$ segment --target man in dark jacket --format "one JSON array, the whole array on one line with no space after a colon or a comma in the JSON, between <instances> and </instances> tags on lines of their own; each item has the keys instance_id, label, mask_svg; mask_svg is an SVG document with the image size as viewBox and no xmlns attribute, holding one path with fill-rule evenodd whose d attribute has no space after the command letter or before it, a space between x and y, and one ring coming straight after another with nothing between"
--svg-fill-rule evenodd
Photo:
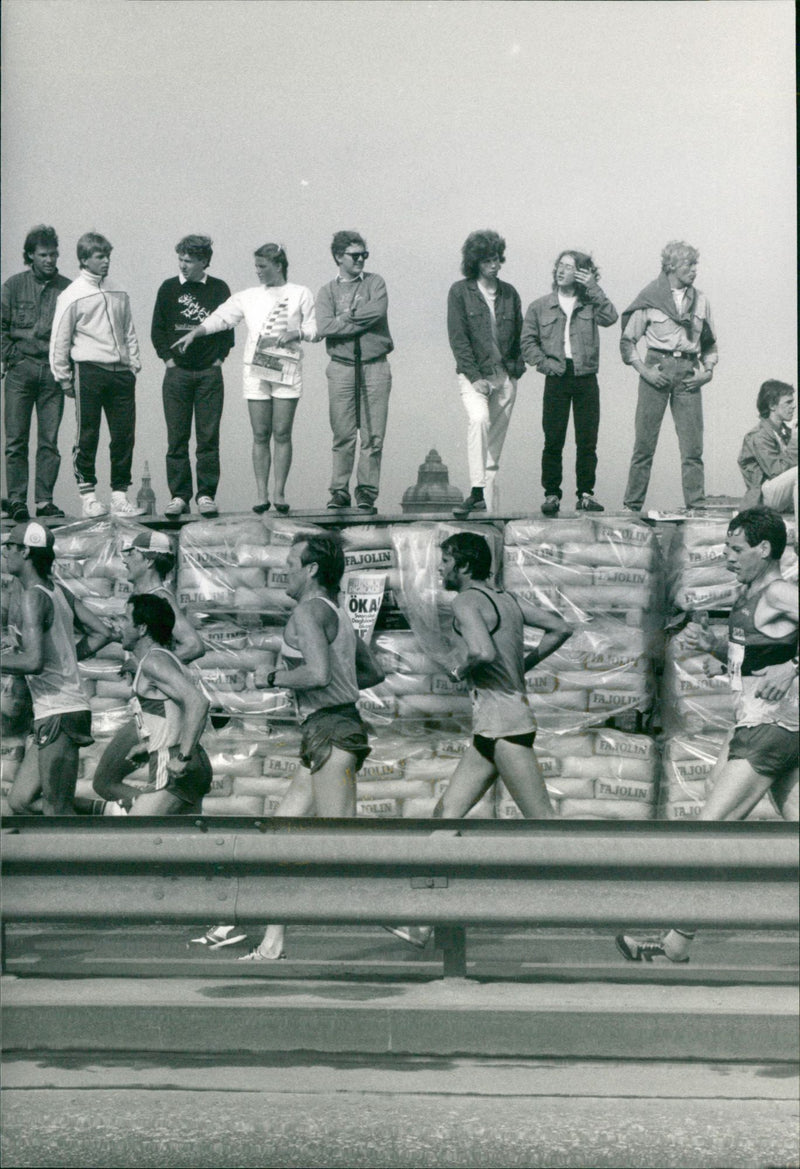
<instances>
[{"instance_id":1,"label":"man in dark jacket","mask_svg":"<svg viewBox=\"0 0 800 1169\"><path fill-rule=\"evenodd\" d=\"M16 524L30 519L27 505L29 436L34 408L37 416L37 436L35 498L37 518L63 518L64 512L53 503L53 491L60 467L58 435L64 407L64 392L53 376L49 364L49 345L57 297L71 282L57 271L59 248L56 231L51 226L37 225L29 231L24 243L23 258L28 270L11 277L2 287L2 374L5 378L4 418L6 435L6 471L9 514Z\"/></svg>"},{"instance_id":2,"label":"man in dark jacket","mask_svg":"<svg viewBox=\"0 0 800 1169\"><path fill-rule=\"evenodd\" d=\"M456 360L456 369L462 401L468 418L467 451L471 491L463 503L453 513L463 518L473 512L498 511L497 478L500 458L516 396L517 379L526 371L519 348L522 317L520 296L512 286L498 279L498 272L505 259L505 240L494 231L483 230L470 233L462 248L462 271L465 278L453 284L449 291L447 317L449 342Z\"/></svg>"},{"instance_id":3,"label":"man in dark jacket","mask_svg":"<svg viewBox=\"0 0 800 1169\"><path fill-rule=\"evenodd\" d=\"M797 511L798 475L797 426L792 426L795 410L795 391L792 385L771 378L761 385L757 399L759 424L745 435L738 463L748 489L743 506L755 506L761 503L779 512L790 511L793 503L796 517Z\"/></svg>"},{"instance_id":4,"label":"man in dark jacket","mask_svg":"<svg viewBox=\"0 0 800 1169\"><path fill-rule=\"evenodd\" d=\"M545 376L542 422L545 440L542 458L542 486L546 495L541 512L552 517L561 509L562 455L571 407L575 434L577 510L599 513L605 509L594 498L597 461L596 451L600 414L599 388L597 378L599 363L599 338L597 326L608 327L617 320L617 312L598 284L599 272L590 255L569 249L559 255L553 268L553 291L530 304L525 317L521 341L522 352L526 362Z\"/></svg>"},{"instance_id":5,"label":"man in dark jacket","mask_svg":"<svg viewBox=\"0 0 800 1169\"><path fill-rule=\"evenodd\" d=\"M196 436L197 506L201 514L212 517L218 514L215 498L220 476L219 437L224 391L221 366L234 344L234 332L229 329L200 339L184 353L178 354L172 346L231 296L227 283L206 273L212 257L212 241L208 236L188 235L176 244L180 274L163 282L158 291L152 320L151 339L158 355L166 364L162 393L168 436L166 467L171 500L164 513L173 517L188 511L192 494L192 477L189 450L193 416Z\"/></svg>"}]
</instances>

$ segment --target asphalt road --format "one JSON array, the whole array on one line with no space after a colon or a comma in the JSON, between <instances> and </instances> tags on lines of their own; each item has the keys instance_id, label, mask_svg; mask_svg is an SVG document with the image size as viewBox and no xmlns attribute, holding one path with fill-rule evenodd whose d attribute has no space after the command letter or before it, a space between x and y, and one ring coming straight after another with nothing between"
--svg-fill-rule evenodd
<instances>
[{"instance_id":1,"label":"asphalt road","mask_svg":"<svg viewBox=\"0 0 800 1169\"><path fill-rule=\"evenodd\" d=\"M119 1057L104 1061L78 1055L51 1057L8 1059L4 1076L2 1153L5 1169L25 1166L138 1169L228 1167L416 1167L619 1167L782 1167L798 1165L798 1068L784 1065L679 1064L395 1058L327 1060L288 1058L229 1062L178 1056L166 1061Z\"/></svg>"}]
</instances>

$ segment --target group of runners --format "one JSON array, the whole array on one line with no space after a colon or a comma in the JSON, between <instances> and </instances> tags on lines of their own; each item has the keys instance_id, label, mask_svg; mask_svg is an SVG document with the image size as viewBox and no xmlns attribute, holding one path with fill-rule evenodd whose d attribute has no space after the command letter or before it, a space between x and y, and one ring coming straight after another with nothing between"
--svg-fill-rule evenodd
<instances>
[{"instance_id":1,"label":"group of runners","mask_svg":"<svg viewBox=\"0 0 800 1169\"><path fill-rule=\"evenodd\" d=\"M29 813L39 795L45 815L72 814L80 747L91 743L91 712L81 685L78 660L117 640L127 651L123 668L133 675L132 717L117 732L99 762L93 781L97 794L130 815L198 814L212 779L210 762L200 743L210 706L186 665L203 653L203 644L166 582L175 561L167 535L144 531L130 540L123 553L134 590L121 621L105 622L53 580L54 538L45 525L31 521L14 526L4 541L5 568L21 585L9 613L10 644L4 648L1 669L13 685L25 680L32 700L34 736L8 797L12 812ZM786 819L798 819L798 603L796 589L781 577L780 562L788 535L782 517L767 507L753 507L734 516L727 531L727 566L743 588L731 612L727 646L695 622L685 631L688 642L713 658L726 658L736 715L735 724L715 767L702 819L744 819L767 792ZM528 603L494 583L491 546L478 532L458 532L442 542L440 575L444 588L455 593L451 618L458 659L451 676L469 686L473 709L473 737L434 812L434 817L463 818L500 777L526 817L544 819L555 815L534 750L536 723L524 675L568 640L572 628L555 612ZM301 719L300 766L276 814L282 816L348 817L356 814L356 775L370 751L368 732L357 707L359 691L382 681L382 671L337 600L346 562L338 533L298 533L288 555L286 591L296 604L283 631L278 666L267 678L268 685L294 691ZM625 957L638 962L658 956L685 962L692 934L690 922L655 940L621 934L616 941ZM274 923L246 960L270 960L284 956L284 927ZM215 925L198 940L215 947L245 939L233 925ZM137 753L148 757L149 782L144 789L125 783L126 774L138 766ZM418 947L426 943L431 930L400 926L392 931ZM525 651L525 626L541 631L537 648Z\"/></svg>"}]
</instances>

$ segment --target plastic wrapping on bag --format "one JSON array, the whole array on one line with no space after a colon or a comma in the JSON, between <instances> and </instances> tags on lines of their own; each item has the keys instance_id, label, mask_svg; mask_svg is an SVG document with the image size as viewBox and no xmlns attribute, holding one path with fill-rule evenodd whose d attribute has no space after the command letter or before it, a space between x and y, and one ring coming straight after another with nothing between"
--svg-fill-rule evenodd
<instances>
[{"instance_id":1,"label":"plastic wrapping on bag","mask_svg":"<svg viewBox=\"0 0 800 1169\"><path fill-rule=\"evenodd\" d=\"M176 599L181 607L200 611L227 610L235 612L245 610L285 618L295 604L285 592L285 567L291 543L296 535L304 533L321 533L323 529L310 524L282 518L264 517L229 517L186 524L181 529Z\"/></svg>"},{"instance_id":2,"label":"plastic wrapping on bag","mask_svg":"<svg viewBox=\"0 0 800 1169\"><path fill-rule=\"evenodd\" d=\"M740 592L741 587L735 577L727 570L725 552L728 526L730 521L729 517L710 517L687 521L678 527L669 550L667 569L667 598L672 608L685 612L693 610L726 610L732 607ZM798 562L794 544L796 538L793 524L787 520L787 547L781 560L781 572L784 578L794 582L798 577Z\"/></svg>"},{"instance_id":3,"label":"plastic wrapping on bag","mask_svg":"<svg viewBox=\"0 0 800 1169\"><path fill-rule=\"evenodd\" d=\"M688 644L686 630L682 629L667 639L661 689L661 711L663 728L667 734L689 733L701 735L707 731L725 731L734 725L734 709L728 676L721 662L707 652L699 652ZM710 622L708 632L724 647L727 637L727 622Z\"/></svg>"}]
</instances>

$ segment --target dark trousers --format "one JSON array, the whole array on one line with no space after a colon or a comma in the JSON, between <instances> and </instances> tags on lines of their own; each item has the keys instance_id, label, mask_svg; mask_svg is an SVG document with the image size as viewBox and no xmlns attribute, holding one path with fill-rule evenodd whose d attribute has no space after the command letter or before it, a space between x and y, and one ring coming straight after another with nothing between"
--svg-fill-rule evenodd
<instances>
[{"instance_id":1,"label":"dark trousers","mask_svg":"<svg viewBox=\"0 0 800 1169\"><path fill-rule=\"evenodd\" d=\"M130 370L115 371L94 363L82 362L76 366L75 394L77 430L75 446L73 450L73 465L79 490L83 495L92 492L96 486L95 463L102 417L105 412L110 438L111 490L125 492L130 485L135 432L135 377Z\"/></svg>"},{"instance_id":2,"label":"dark trousers","mask_svg":"<svg viewBox=\"0 0 800 1169\"><path fill-rule=\"evenodd\" d=\"M52 375L47 361L24 357L6 373L4 392L4 418L6 438L6 480L9 500L16 503L27 503L29 476L29 441L34 408L37 416L37 430L35 502L41 504L52 502L54 487L60 467L60 455L58 447L58 434L64 407L64 394Z\"/></svg>"},{"instance_id":3,"label":"dark trousers","mask_svg":"<svg viewBox=\"0 0 800 1169\"><path fill-rule=\"evenodd\" d=\"M204 370L190 370L174 367L166 369L162 389L163 406L167 428L168 448L166 459L166 469L170 495L188 502L192 499L192 474L189 453L189 444L194 416L196 448L197 497L206 496L215 497L220 477L219 444L220 424L224 398L224 386L221 366L212 366Z\"/></svg>"},{"instance_id":4,"label":"dark trousers","mask_svg":"<svg viewBox=\"0 0 800 1169\"><path fill-rule=\"evenodd\" d=\"M570 412L572 408L576 453L576 488L578 497L594 491L597 464L596 449L600 415L599 387L596 374L575 375L572 361L568 360L565 374L558 376L545 376L542 423L545 441L542 456L542 485L546 495L555 495L561 498L562 466L562 454L566 436Z\"/></svg>"}]
</instances>

